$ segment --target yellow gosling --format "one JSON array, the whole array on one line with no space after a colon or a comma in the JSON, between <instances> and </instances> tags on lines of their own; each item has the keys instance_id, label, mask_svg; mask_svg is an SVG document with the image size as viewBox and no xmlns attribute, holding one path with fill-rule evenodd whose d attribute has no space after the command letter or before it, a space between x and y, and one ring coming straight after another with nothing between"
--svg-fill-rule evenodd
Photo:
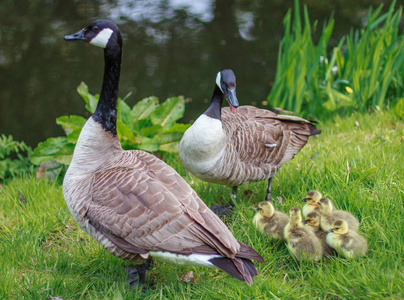
<instances>
[{"instance_id":1,"label":"yellow gosling","mask_svg":"<svg viewBox=\"0 0 404 300\"><path fill-rule=\"evenodd\" d=\"M279 211L275 211L274 207L270 201L263 201L258 204L257 208L258 212L256 214L253 219L253 224L260 232L265 234L274 239L284 239L284 230L289 221L289 217L285 214Z\"/></svg>"},{"instance_id":2,"label":"yellow gosling","mask_svg":"<svg viewBox=\"0 0 404 300\"><path fill-rule=\"evenodd\" d=\"M359 229L359 221L350 213L345 211L339 210L335 210L331 202L328 198L322 198L318 203L320 208L321 216L321 221L320 225L322 230L327 231L331 229L332 225L335 220L340 219L345 220L348 224L351 230L355 231Z\"/></svg>"},{"instance_id":3,"label":"yellow gosling","mask_svg":"<svg viewBox=\"0 0 404 300\"><path fill-rule=\"evenodd\" d=\"M296 256L300 260L313 260L317 261L321 259L322 253L322 249L321 244L319 240L314 233L314 232L302 224L302 220L301 213L300 209L296 207L292 207L289 212L289 222L285 228L284 235L287 242L287 246L291 253Z\"/></svg>"},{"instance_id":4,"label":"yellow gosling","mask_svg":"<svg viewBox=\"0 0 404 300\"><path fill-rule=\"evenodd\" d=\"M333 222L332 227L328 232L326 239L328 245L333 248L341 255L347 258L353 258L365 255L367 253L368 249L367 243L366 239L359 234L355 231L350 230L348 223L344 220L340 219Z\"/></svg>"},{"instance_id":5,"label":"yellow gosling","mask_svg":"<svg viewBox=\"0 0 404 300\"><path fill-rule=\"evenodd\" d=\"M303 211L303 216L306 217L310 212L315 211L319 212L320 211L318 203L322 197L322 195L319 191L313 190L307 193L305 198L302 199L303 202L308 202L303 206L302 213Z\"/></svg>"},{"instance_id":6,"label":"yellow gosling","mask_svg":"<svg viewBox=\"0 0 404 300\"><path fill-rule=\"evenodd\" d=\"M313 211L306 215L305 221L303 221L303 223L308 225L306 226L311 229L320 241L321 242L322 250L322 255L325 256L336 256L337 254L336 250L332 248L327 244L326 240L327 232L323 231L320 226L321 218L321 216L319 212Z\"/></svg>"}]
</instances>

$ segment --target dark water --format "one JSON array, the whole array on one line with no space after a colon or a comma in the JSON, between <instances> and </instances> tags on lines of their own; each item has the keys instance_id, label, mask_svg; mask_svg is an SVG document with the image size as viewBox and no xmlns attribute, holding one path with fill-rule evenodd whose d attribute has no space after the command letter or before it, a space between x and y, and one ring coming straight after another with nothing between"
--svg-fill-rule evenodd
<instances>
[{"instance_id":1,"label":"dark water","mask_svg":"<svg viewBox=\"0 0 404 300\"><path fill-rule=\"evenodd\" d=\"M51 136L63 135L61 128L54 122L58 116L70 114L86 114L83 102L76 92L76 88L82 80L88 84L92 93L99 93L103 69L103 50L87 44L65 42L62 37L77 31L93 20L99 18L109 18L118 23L124 37L124 52L120 91L122 97L130 92L134 94L126 101L131 105L144 97L155 95L162 101L171 96L183 95L193 100L187 105L183 123L194 119L204 111L212 94L216 73L223 68L233 68L237 77L237 93L240 104L254 104L261 106L270 91L276 68L278 45L283 33L282 19L289 8L293 8L293 0L219 0L121 1L52 1L48 0L22 1L0 0L0 134L13 135L15 139L24 141L33 146ZM386 8L392 1L309 0L300 2L308 5L311 22L318 20L321 26L333 11L336 22L333 35L334 43L352 27L359 28L366 17L368 6L385 2Z\"/></svg>"}]
</instances>

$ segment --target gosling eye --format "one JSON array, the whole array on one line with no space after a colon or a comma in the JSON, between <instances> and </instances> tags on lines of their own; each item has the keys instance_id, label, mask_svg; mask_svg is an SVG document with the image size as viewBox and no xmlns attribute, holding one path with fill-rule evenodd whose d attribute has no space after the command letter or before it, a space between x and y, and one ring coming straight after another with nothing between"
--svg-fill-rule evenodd
<instances>
[{"instance_id":1,"label":"gosling eye","mask_svg":"<svg viewBox=\"0 0 404 300\"><path fill-rule=\"evenodd\" d=\"M98 32L99 31L99 27L97 26L93 26L92 29L94 32Z\"/></svg>"}]
</instances>

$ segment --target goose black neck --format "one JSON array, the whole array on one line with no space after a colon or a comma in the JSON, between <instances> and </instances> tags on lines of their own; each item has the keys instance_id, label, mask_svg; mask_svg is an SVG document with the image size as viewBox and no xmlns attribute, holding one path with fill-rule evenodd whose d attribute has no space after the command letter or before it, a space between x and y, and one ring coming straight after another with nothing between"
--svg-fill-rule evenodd
<instances>
[{"instance_id":1,"label":"goose black neck","mask_svg":"<svg viewBox=\"0 0 404 300\"><path fill-rule=\"evenodd\" d=\"M104 49L104 56L105 64L103 82L100 96L98 104L93 116L94 120L101 124L104 130L108 131L115 135L117 134L116 129L117 107L117 103L119 84L122 55L122 46L118 44L114 47L108 47Z\"/></svg>"},{"instance_id":2,"label":"goose black neck","mask_svg":"<svg viewBox=\"0 0 404 300\"><path fill-rule=\"evenodd\" d=\"M215 87L214 91L210 105L206 111L205 110L204 114L212 118L216 119L221 120L221 110L224 96L223 94L217 85L215 85Z\"/></svg>"}]
</instances>

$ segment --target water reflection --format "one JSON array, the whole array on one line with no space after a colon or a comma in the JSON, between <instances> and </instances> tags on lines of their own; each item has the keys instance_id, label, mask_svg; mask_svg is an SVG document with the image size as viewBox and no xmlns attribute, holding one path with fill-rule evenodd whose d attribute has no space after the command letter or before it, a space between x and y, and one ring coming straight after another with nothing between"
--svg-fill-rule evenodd
<instances>
[{"instance_id":1,"label":"water reflection","mask_svg":"<svg viewBox=\"0 0 404 300\"><path fill-rule=\"evenodd\" d=\"M99 92L102 79L103 65L103 52L93 46L63 42L64 35L75 32L97 18L109 18L118 23L124 35L124 51L120 96L133 92L128 101L130 105L147 96L154 95L161 99L182 94L193 99L187 106L184 122L194 119L204 110L213 90L215 76L218 70L229 66L235 71L237 78L237 93L241 104L260 103L266 98L270 90L270 84L274 77L279 42L283 32L282 19L287 10L293 5L293 1L265 0L224 0L197 1L193 0L137 1L109 0L77 1L18 0L20 1L0 1L0 133L11 134L18 140L24 140L33 146L48 137L64 134L54 120L59 116L67 114L85 114L84 105L74 89L84 80L94 94ZM307 2L312 21L319 20L319 24L330 17L331 11L335 11L336 24L333 36L336 40L351 27L358 27L370 4L377 5L380 1L349 1L345 0L331 1L312 0Z\"/></svg>"}]
</instances>

